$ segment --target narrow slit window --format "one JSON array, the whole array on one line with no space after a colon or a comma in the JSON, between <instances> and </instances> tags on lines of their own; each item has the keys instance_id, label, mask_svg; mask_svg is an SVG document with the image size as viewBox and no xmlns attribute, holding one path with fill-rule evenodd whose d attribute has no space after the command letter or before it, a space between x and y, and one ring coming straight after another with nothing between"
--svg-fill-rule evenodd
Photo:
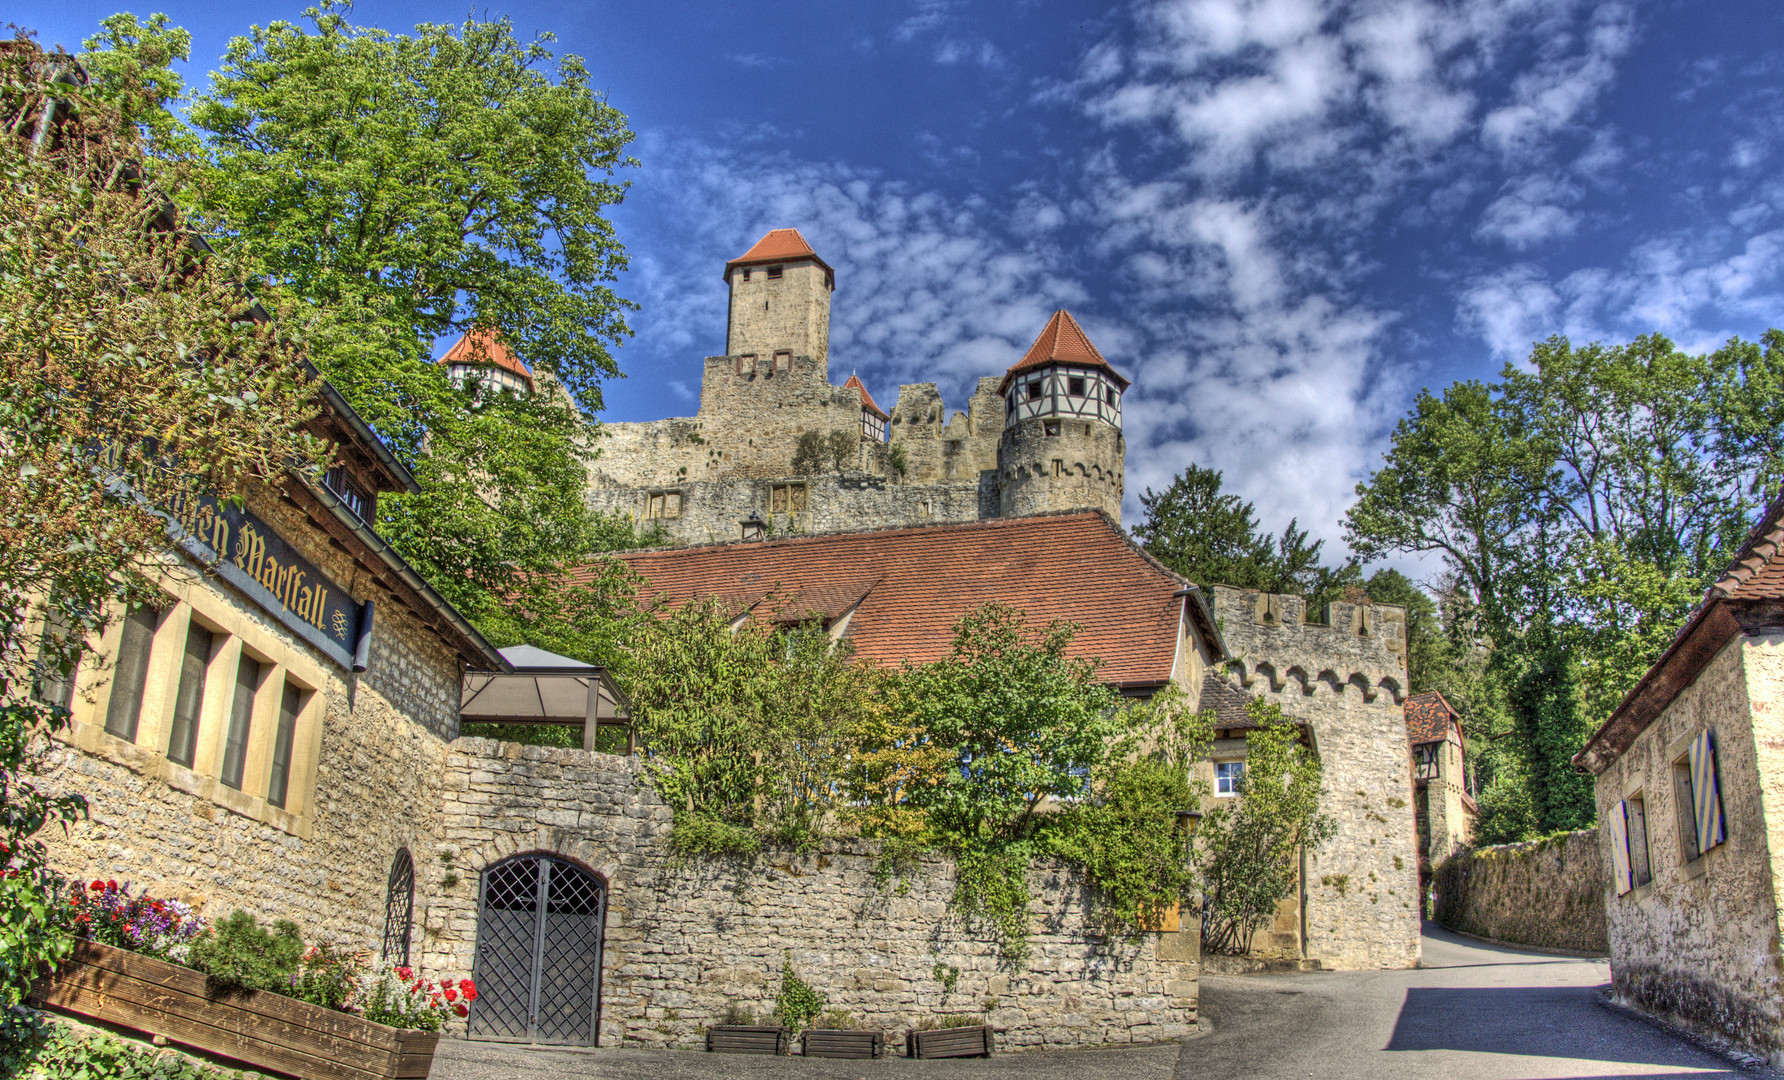
<instances>
[{"instance_id":1,"label":"narrow slit window","mask_svg":"<svg viewBox=\"0 0 1784 1080\"><path fill-rule=\"evenodd\" d=\"M127 741L135 741L140 716L151 648L160 612L144 604L131 610L121 625L118 652L112 673L113 687L107 710L105 731Z\"/></svg>"},{"instance_id":2,"label":"narrow slit window","mask_svg":"<svg viewBox=\"0 0 1784 1080\"><path fill-rule=\"evenodd\" d=\"M1058 477L1065 474L1065 462L1061 459L1052 459L1051 463L1053 476Z\"/></svg>"},{"instance_id":3,"label":"narrow slit window","mask_svg":"<svg viewBox=\"0 0 1784 1080\"><path fill-rule=\"evenodd\" d=\"M257 661L243 654L238 666L220 779L224 785L237 790L241 789L251 728L254 701L261 682L262 665Z\"/></svg>"},{"instance_id":4,"label":"narrow slit window","mask_svg":"<svg viewBox=\"0 0 1784 1080\"><path fill-rule=\"evenodd\" d=\"M43 704L67 708L71 703L75 677L80 660L78 651L69 657L66 671L56 655L74 642L75 630L51 600L44 622L39 644L39 654L33 666L32 679L32 697Z\"/></svg>"},{"instance_id":5,"label":"narrow slit window","mask_svg":"<svg viewBox=\"0 0 1784 1080\"><path fill-rule=\"evenodd\" d=\"M170 761L190 767L194 760L206 673L214 642L214 635L205 627L192 623L188 628L171 726L167 755Z\"/></svg>"},{"instance_id":6,"label":"narrow slit window","mask_svg":"<svg viewBox=\"0 0 1784 1080\"><path fill-rule=\"evenodd\" d=\"M283 690L274 742L267 800L270 804L282 808L286 807L297 717L302 707L304 692L296 684L286 683Z\"/></svg>"}]
</instances>

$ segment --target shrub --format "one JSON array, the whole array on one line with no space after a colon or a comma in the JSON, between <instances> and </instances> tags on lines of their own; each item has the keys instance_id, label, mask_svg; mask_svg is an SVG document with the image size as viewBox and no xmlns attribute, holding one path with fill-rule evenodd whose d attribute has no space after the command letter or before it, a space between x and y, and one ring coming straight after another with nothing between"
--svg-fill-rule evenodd
<instances>
[{"instance_id":1,"label":"shrub","mask_svg":"<svg viewBox=\"0 0 1784 1080\"><path fill-rule=\"evenodd\" d=\"M787 1028L797 1031L806 1028L814 1018L820 1015L825 1007L824 998L798 976L788 955L784 958L781 976L781 986L772 1014Z\"/></svg>"},{"instance_id":2,"label":"shrub","mask_svg":"<svg viewBox=\"0 0 1784 1080\"><path fill-rule=\"evenodd\" d=\"M359 962L350 954L342 954L328 946L312 946L303 953L300 969L289 977L289 987L279 992L296 999L326 1008L339 1010L346 1006L356 990L361 971Z\"/></svg>"},{"instance_id":3,"label":"shrub","mask_svg":"<svg viewBox=\"0 0 1784 1080\"><path fill-rule=\"evenodd\" d=\"M174 1051L149 1049L103 1033L78 1031L20 1007L0 1013L0 1076L23 1077L33 1080L226 1080L243 1076L196 1064Z\"/></svg>"},{"instance_id":4,"label":"shrub","mask_svg":"<svg viewBox=\"0 0 1784 1080\"><path fill-rule=\"evenodd\" d=\"M436 982L419 977L411 967L381 964L360 979L359 986L362 1015L366 1020L398 1028L429 1031L440 1031L449 1013L464 1018L478 995L474 982L467 978L455 983L445 980Z\"/></svg>"},{"instance_id":5,"label":"shrub","mask_svg":"<svg viewBox=\"0 0 1784 1080\"><path fill-rule=\"evenodd\" d=\"M206 974L216 988L227 991L260 990L289 994L294 977L298 975L305 951L297 925L289 920L277 920L270 932L260 926L254 915L237 908L227 918L218 921L192 944L191 965Z\"/></svg>"}]
</instances>

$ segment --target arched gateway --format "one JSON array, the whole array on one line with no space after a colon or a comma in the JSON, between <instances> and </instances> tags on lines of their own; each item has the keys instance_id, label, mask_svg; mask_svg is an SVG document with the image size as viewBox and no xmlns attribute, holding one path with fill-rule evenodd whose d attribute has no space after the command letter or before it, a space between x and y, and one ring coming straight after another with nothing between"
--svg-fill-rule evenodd
<instances>
[{"instance_id":1,"label":"arched gateway","mask_svg":"<svg viewBox=\"0 0 1784 1080\"><path fill-rule=\"evenodd\" d=\"M474 974L479 993L468 1022L471 1038L594 1046L598 1037L602 948L606 888L600 878L564 860L549 855L533 854L513 857L491 866L482 874Z\"/></svg>"}]
</instances>

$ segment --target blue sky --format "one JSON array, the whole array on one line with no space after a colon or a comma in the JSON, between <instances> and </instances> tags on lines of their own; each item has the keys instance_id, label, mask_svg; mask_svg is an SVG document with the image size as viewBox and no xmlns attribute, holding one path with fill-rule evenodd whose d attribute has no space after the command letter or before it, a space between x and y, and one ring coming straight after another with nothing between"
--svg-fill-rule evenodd
<instances>
[{"instance_id":1,"label":"blue sky","mask_svg":"<svg viewBox=\"0 0 1784 1080\"><path fill-rule=\"evenodd\" d=\"M1275 529L1292 517L1338 547L1341 516L1419 387L1487 377L1554 332L1581 342L1661 331L1695 351L1784 322L1784 5L1773 3L1626 3L1613 0L1135 0L1129 3L807 2L729 3L493 3L485 7L581 56L638 133L630 197L613 214L634 261L619 290L641 304L605 418L646 419L694 411L702 357L724 347L723 265L771 227L797 226L837 271L831 359L833 382L856 370L887 408L901 382L936 381L955 407L980 375L998 374L1019 356L1055 307L1068 307L1134 386L1125 404L1130 522L1143 487L1160 488L1189 461L1219 467ZM300 12L295 4L157 3L197 39L186 80L200 85L231 34ZM29 0L7 16L73 48L116 4ZM462 17L463 5L362 1L354 19L394 30Z\"/></svg>"}]
</instances>

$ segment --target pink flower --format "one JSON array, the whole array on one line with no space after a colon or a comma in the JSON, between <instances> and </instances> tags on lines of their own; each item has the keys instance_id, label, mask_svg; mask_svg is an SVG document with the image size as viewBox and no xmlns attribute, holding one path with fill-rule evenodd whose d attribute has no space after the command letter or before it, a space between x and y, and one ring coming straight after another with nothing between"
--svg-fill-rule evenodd
<instances>
[{"instance_id":1,"label":"pink flower","mask_svg":"<svg viewBox=\"0 0 1784 1080\"><path fill-rule=\"evenodd\" d=\"M400 966L393 969L398 978L407 981L414 978L414 973L412 968L405 966Z\"/></svg>"}]
</instances>

